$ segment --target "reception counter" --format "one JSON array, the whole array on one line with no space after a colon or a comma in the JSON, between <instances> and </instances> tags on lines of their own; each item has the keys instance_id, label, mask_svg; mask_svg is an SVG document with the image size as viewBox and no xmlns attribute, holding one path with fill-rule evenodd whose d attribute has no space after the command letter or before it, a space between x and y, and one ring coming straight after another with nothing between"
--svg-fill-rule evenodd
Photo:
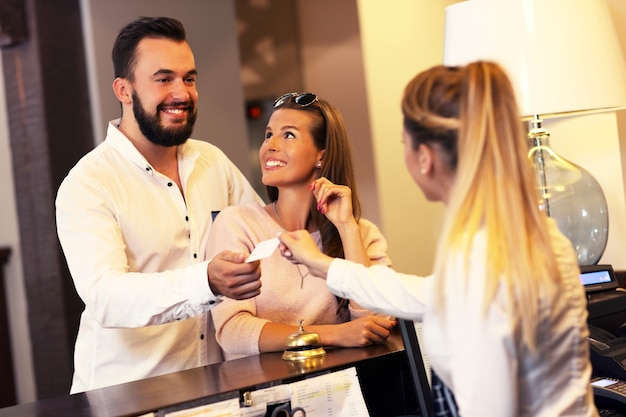
<instances>
[{"instance_id":1,"label":"reception counter","mask_svg":"<svg viewBox=\"0 0 626 417\"><path fill-rule=\"evenodd\" d=\"M386 417L405 414L416 407L416 400L412 390L406 355L399 332L394 332L384 344L361 348L329 348L323 360L308 369L282 359L280 352L263 354L118 385L1 409L0 417L56 417L61 416L84 417L100 417L136 416L152 412L156 416L163 416L171 409L190 408L196 404L204 404L238 396L241 401L244 392L297 381L307 378L352 367L356 368L364 399L372 417Z\"/></svg>"}]
</instances>

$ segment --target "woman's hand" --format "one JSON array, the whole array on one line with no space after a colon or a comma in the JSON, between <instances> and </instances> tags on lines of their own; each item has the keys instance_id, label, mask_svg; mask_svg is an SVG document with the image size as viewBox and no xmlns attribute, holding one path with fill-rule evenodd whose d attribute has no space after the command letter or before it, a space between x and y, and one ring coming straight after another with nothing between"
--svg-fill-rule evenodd
<instances>
[{"instance_id":1,"label":"woman's hand","mask_svg":"<svg viewBox=\"0 0 626 417\"><path fill-rule=\"evenodd\" d=\"M318 209L337 227L346 224L357 224L353 214L352 199L352 193L349 187L342 185L336 185L324 177L320 177L311 183L310 187L316 199Z\"/></svg>"},{"instance_id":2,"label":"woman's hand","mask_svg":"<svg viewBox=\"0 0 626 417\"><path fill-rule=\"evenodd\" d=\"M320 251L315 242L308 231L304 230L289 232L283 232L277 237L280 241L279 247L281 255L294 264L302 264L306 265L312 274L325 279L331 263L333 259Z\"/></svg>"},{"instance_id":3,"label":"woman's hand","mask_svg":"<svg viewBox=\"0 0 626 417\"><path fill-rule=\"evenodd\" d=\"M333 328L327 335L330 339L325 341L322 335L322 344L343 347L360 347L382 342L387 339L392 329L397 322L384 317L372 315L368 315L363 317L339 324L330 326Z\"/></svg>"},{"instance_id":4,"label":"woman's hand","mask_svg":"<svg viewBox=\"0 0 626 417\"><path fill-rule=\"evenodd\" d=\"M339 234L343 248L345 259L362 264L368 267L371 263L361 235L361 231L353 212L352 199L352 192L350 188L346 186L334 184L325 177L321 177L312 182L310 186L317 201L318 208L336 228Z\"/></svg>"}]
</instances>

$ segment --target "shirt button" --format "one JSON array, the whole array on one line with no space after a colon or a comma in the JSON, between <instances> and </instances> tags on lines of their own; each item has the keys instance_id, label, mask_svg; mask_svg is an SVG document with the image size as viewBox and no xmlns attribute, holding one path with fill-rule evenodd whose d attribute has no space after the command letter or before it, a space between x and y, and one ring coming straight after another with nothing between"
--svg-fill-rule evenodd
<instances>
[{"instance_id":1,"label":"shirt button","mask_svg":"<svg viewBox=\"0 0 626 417\"><path fill-rule=\"evenodd\" d=\"M146 167L145 169L148 173L151 169L150 167Z\"/></svg>"},{"instance_id":2,"label":"shirt button","mask_svg":"<svg viewBox=\"0 0 626 417\"><path fill-rule=\"evenodd\" d=\"M187 216L185 216L185 221L189 221L189 217Z\"/></svg>"},{"instance_id":3,"label":"shirt button","mask_svg":"<svg viewBox=\"0 0 626 417\"><path fill-rule=\"evenodd\" d=\"M215 304L215 300L210 300L209 303L211 305Z\"/></svg>"},{"instance_id":4,"label":"shirt button","mask_svg":"<svg viewBox=\"0 0 626 417\"><path fill-rule=\"evenodd\" d=\"M170 187L174 184L171 182L169 182L167 183L168 187Z\"/></svg>"},{"instance_id":5,"label":"shirt button","mask_svg":"<svg viewBox=\"0 0 626 417\"><path fill-rule=\"evenodd\" d=\"M197 255L195 252L193 255L194 259L198 258L197 257Z\"/></svg>"},{"instance_id":6,"label":"shirt button","mask_svg":"<svg viewBox=\"0 0 626 417\"><path fill-rule=\"evenodd\" d=\"M200 337L201 340L205 339L204 338L204 334L201 334Z\"/></svg>"}]
</instances>

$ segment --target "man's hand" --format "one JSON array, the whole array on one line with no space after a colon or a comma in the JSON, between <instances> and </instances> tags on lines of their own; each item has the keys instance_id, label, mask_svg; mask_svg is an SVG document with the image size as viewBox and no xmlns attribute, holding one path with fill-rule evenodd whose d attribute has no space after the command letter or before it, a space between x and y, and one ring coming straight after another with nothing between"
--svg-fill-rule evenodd
<instances>
[{"instance_id":1,"label":"man's hand","mask_svg":"<svg viewBox=\"0 0 626 417\"><path fill-rule=\"evenodd\" d=\"M207 270L209 285L212 291L216 295L222 295L234 299L245 299L254 297L260 294L261 285L260 276L261 278L260 262L258 261L247 263L245 261L247 255L243 253L237 253L229 251L223 251L215 256L209 263Z\"/></svg>"}]
</instances>

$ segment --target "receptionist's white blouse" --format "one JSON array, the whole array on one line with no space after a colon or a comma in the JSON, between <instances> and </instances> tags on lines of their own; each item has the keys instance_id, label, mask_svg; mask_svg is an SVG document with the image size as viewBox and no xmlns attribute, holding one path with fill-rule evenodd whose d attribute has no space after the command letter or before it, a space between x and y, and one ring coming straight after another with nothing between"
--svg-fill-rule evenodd
<instances>
[{"instance_id":1,"label":"receptionist's white blouse","mask_svg":"<svg viewBox=\"0 0 626 417\"><path fill-rule=\"evenodd\" d=\"M504 290L499 291L486 313L483 309L485 266L483 262L486 242L485 235L480 233L476 236L469 271L463 273L464 257L451 258L445 285L445 321L440 312L433 307L433 284L437 277L425 278L398 273L384 266L365 267L340 259L334 260L329 270L327 281L329 288L339 296L353 299L365 308L400 317L424 322L424 349L431 365L443 382L454 392L461 417L518 417L597 416L590 384L591 366L589 361L586 299L580 280L576 257L568 240L558 232L555 224L549 219L554 249L564 280L559 294L542 294L536 305L526 307L539 309L540 323L537 335L537 351L533 356L522 342L520 321L506 299Z\"/></svg>"}]
</instances>

